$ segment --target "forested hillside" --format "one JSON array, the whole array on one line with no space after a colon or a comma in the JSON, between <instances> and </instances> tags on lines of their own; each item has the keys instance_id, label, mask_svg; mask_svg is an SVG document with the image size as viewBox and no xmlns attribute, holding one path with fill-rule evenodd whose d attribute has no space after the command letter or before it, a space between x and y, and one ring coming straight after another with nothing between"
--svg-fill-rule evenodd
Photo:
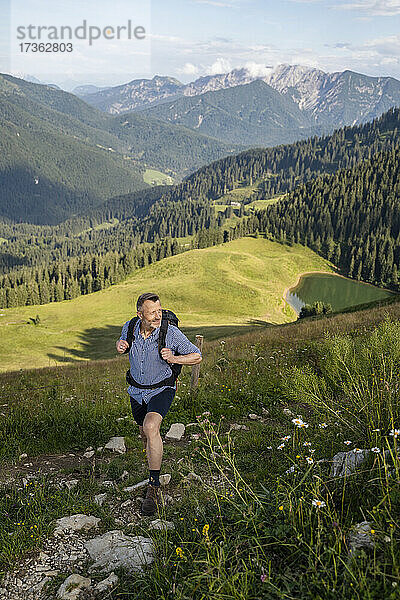
<instances>
[{"instance_id":1,"label":"forested hillside","mask_svg":"<svg viewBox=\"0 0 400 600\"><path fill-rule=\"evenodd\" d=\"M304 243L333 261L346 274L397 290L399 216L397 203L398 189L397 165L400 151L398 131L400 109L393 109L380 118L362 126L338 130L333 135L270 149L256 149L217 161L193 174L180 184L170 188L164 187L112 199L97 209L56 228L24 225L0 224L0 236L3 240L0 257L2 300L3 306L32 303L32 295L41 301L40 286L46 284L50 291L42 296L54 301L100 289L122 279L133 268L161 258L174 247L172 240L160 245L161 239L172 239L197 234L195 245L206 246L260 230L277 239ZM233 227L223 225L233 210L216 213L213 203L239 184L251 184L259 182L248 201L270 198L278 193L291 192L288 197L262 211L252 214L242 205L238 212L242 219ZM152 251L140 245L149 243L154 245ZM64 289L64 298L61 293L60 278ZM98 282L92 285L88 279Z\"/></svg>"},{"instance_id":2,"label":"forested hillside","mask_svg":"<svg viewBox=\"0 0 400 600\"><path fill-rule=\"evenodd\" d=\"M13 220L37 223L55 224L85 209L94 208L111 196L128 192L147 187L143 180L142 173L144 169L130 160L125 160L120 154L96 146L96 141L108 142L94 134L94 141L88 142L83 138L91 131L81 132L81 140L75 135L78 124L66 129L63 124L56 126L41 118L36 116L35 108L29 101L24 108L2 98L0 93L0 216Z\"/></svg>"},{"instance_id":3,"label":"forested hillside","mask_svg":"<svg viewBox=\"0 0 400 600\"><path fill-rule=\"evenodd\" d=\"M181 126L168 124L156 119L135 115L116 116L106 115L71 94L42 85L30 83L5 75L0 75L0 217L20 222L43 224L56 224L74 215L98 206L110 197L146 188L142 177L146 167L154 167L167 172L178 179L210 161L237 151L243 147L223 142Z\"/></svg>"},{"instance_id":4,"label":"forested hillside","mask_svg":"<svg viewBox=\"0 0 400 600\"><path fill-rule=\"evenodd\" d=\"M201 133L234 143L250 146L261 145L266 146L292 142L320 132L321 128L317 127L313 119L299 109L296 103L288 96L284 96L261 80L257 80L251 83L217 91L207 92L198 96L186 96L145 109L135 114L152 116L167 122L186 126Z\"/></svg>"},{"instance_id":5,"label":"forested hillside","mask_svg":"<svg viewBox=\"0 0 400 600\"><path fill-rule=\"evenodd\" d=\"M334 262L347 276L399 290L400 244L400 147L391 151L378 153L371 159L351 169L340 170L333 175L322 176L298 187L284 198L264 211L257 213L261 228L277 239L304 244Z\"/></svg>"}]
</instances>

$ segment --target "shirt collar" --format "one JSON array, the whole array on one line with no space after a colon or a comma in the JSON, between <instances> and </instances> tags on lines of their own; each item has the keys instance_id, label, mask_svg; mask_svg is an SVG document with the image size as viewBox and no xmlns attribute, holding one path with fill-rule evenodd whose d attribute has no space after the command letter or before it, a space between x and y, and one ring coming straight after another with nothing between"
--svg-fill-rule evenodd
<instances>
[{"instance_id":1,"label":"shirt collar","mask_svg":"<svg viewBox=\"0 0 400 600\"><path fill-rule=\"evenodd\" d=\"M140 337L144 340L143 336L141 335L140 330L141 321L139 318L134 329L134 334L140 335ZM147 339L154 337L155 338L157 337L160 329L160 326L153 330L153 331Z\"/></svg>"}]
</instances>

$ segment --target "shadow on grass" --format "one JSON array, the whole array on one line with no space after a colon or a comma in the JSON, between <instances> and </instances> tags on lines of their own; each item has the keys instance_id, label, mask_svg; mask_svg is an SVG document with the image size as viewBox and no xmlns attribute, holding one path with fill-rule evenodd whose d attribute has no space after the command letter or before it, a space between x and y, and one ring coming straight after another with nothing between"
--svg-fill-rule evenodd
<instances>
[{"instance_id":1,"label":"shadow on grass","mask_svg":"<svg viewBox=\"0 0 400 600\"><path fill-rule=\"evenodd\" d=\"M97 360L114 358L121 355L117 353L115 345L121 334L121 326L108 325L104 327L92 328L85 330L79 334L79 340L81 347L79 349L60 346L56 347L58 354L54 353L48 353L48 357L58 363L64 363L79 362L83 359ZM242 325L215 325L192 327L182 327L182 330L189 339L195 343L195 335L203 335L206 341L210 341L247 333L260 328L273 327L273 325L265 321L255 319L251 319Z\"/></svg>"}]
</instances>

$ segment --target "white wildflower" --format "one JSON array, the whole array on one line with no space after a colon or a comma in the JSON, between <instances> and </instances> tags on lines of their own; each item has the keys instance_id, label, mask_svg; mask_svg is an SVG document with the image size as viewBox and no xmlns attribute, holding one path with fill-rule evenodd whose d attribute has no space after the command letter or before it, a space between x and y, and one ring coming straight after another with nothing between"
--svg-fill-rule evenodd
<instances>
[{"instance_id":1,"label":"white wildflower","mask_svg":"<svg viewBox=\"0 0 400 600\"><path fill-rule=\"evenodd\" d=\"M292 421L297 427L302 428L307 428L309 425L307 423L303 422L301 418L294 418L296 419L292 419Z\"/></svg>"}]
</instances>

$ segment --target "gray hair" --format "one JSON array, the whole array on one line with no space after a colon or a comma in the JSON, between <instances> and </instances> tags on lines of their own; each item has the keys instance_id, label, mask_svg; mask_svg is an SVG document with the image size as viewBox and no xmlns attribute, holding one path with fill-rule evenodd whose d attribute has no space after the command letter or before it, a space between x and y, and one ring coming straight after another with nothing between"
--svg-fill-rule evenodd
<instances>
[{"instance_id":1,"label":"gray hair","mask_svg":"<svg viewBox=\"0 0 400 600\"><path fill-rule=\"evenodd\" d=\"M140 295L137 301L137 311L140 312L145 301L148 300L155 302L161 299L159 297L157 294L153 293L143 293L145 294Z\"/></svg>"}]
</instances>

